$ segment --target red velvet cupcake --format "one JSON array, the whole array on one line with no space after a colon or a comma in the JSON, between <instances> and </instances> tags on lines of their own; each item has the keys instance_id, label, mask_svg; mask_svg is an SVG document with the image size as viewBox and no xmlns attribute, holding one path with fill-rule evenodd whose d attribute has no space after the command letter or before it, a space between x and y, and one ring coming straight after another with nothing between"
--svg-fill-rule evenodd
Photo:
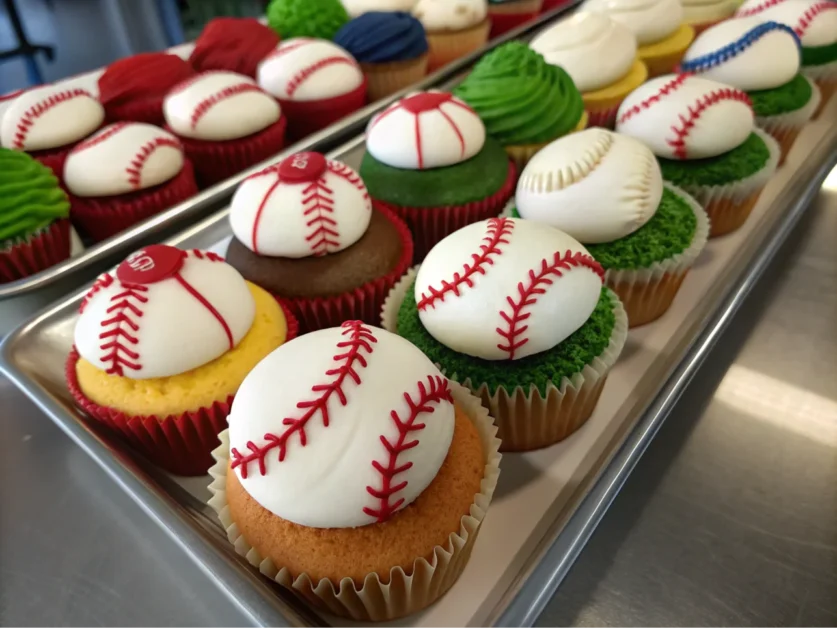
<instances>
[{"instance_id":1,"label":"red velvet cupcake","mask_svg":"<svg viewBox=\"0 0 837 628\"><path fill-rule=\"evenodd\" d=\"M219 17L208 22L195 43L195 47L188 60L197 71L218 70L227 70L255 78L258 65L264 58L274 50L279 43L280 39L276 32L252 18Z\"/></svg>"}]
</instances>

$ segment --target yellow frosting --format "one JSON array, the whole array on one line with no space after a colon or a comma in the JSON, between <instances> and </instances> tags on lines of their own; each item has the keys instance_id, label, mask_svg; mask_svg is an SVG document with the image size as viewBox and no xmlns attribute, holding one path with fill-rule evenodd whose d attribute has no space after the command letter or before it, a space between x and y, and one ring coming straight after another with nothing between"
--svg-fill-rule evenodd
<instances>
[{"instance_id":1,"label":"yellow frosting","mask_svg":"<svg viewBox=\"0 0 837 628\"><path fill-rule=\"evenodd\" d=\"M638 56L648 66L649 78L673 72L675 67L679 64L695 37L695 32L693 26L683 23L676 32L661 41L639 47Z\"/></svg>"},{"instance_id":2,"label":"yellow frosting","mask_svg":"<svg viewBox=\"0 0 837 628\"><path fill-rule=\"evenodd\" d=\"M636 59L627 74L617 82L595 91L582 94L585 106L590 111L602 109L608 109L619 105L628 94L645 82L647 78L647 69L642 61Z\"/></svg>"}]
</instances>

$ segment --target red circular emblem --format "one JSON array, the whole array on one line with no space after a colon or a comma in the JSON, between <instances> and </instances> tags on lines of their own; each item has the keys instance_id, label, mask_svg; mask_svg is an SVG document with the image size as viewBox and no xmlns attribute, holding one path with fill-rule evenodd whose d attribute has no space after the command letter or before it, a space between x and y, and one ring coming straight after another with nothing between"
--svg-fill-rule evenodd
<instances>
[{"instance_id":1,"label":"red circular emblem","mask_svg":"<svg viewBox=\"0 0 837 628\"><path fill-rule=\"evenodd\" d=\"M400 101L400 106L409 112L415 114L419 114L423 112L438 109L440 105L453 99L453 95L449 93L433 92L423 92L408 97Z\"/></svg>"},{"instance_id":2,"label":"red circular emblem","mask_svg":"<svg viewBox=\"0 0 837 628\"><path fill-rule=\"evenodd\" d=\"M184 251L170 246L157 244L148 246L132 254L118 266L116 273L117 279L123 283L138 284L150 284L162 281L175 275L182 267L185 256Z\"/></svg>"},{"instance_id":3,"label":"red circular emblem","mask_svg":"<svg viewBox=\"0 0 837 628\"><path fill-rule=\"evenodd\" d=\"M301 152L291 156L286 159L279 165L278 174L281 181L289 183L299 183L310 182L318 179L325 170L327 166L326 158L321 154L314 152Z\"/></svg>"}]
</instances>

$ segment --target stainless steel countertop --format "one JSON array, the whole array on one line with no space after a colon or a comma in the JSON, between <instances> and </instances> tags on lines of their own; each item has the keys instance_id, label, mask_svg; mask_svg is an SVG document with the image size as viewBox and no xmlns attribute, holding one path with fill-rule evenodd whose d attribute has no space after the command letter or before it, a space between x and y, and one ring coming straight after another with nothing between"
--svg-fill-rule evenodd
<instances>
[{"instance_id":1,"label":"stainless steel countertop","mask_svg":"<svg viewBox=\"0 0 837 628\"><path fill-rule=\"evenodd\" d=\"M637 468L565 582L541 618L541 625L837 625L837 388L834 384L837 360L837 170L811 211L692 384ZM0 414L4 419L3 455L0 459L0 616L1 625L238 625L243 619L156 525L82 452L9 383L0 378Z\"/></svg>"}]
</instances>

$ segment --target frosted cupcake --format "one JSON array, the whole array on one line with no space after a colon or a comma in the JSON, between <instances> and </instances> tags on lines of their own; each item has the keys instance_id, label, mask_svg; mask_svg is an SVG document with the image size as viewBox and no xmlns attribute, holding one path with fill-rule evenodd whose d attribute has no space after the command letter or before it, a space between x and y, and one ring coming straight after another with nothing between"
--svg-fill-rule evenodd
<instances>
[{"instance_id":1,"label":"frosted cupcake","mask_svg":"<svg viewBox=\"0 0 837 628\"><path fill-rule=\"evenodd\" d=\"M271 0L266 10L267 23L283 40L301 37L307 37L331 40L343 25L350 19L340 0Z\"/></svg>"},{"instance_id":2,"label":"frosted cupcake","mask_svg":"<svg viewBox=\"0 0 837 628\"><path fill-rule=\"evenodd\" d=\"M208 21L195 42L193 50L188 60L197 71L221 70L229 71L255 78L259 63L276 48L280 39L276 32L269 27L252 18L218 17Z\"/></svg>"},{"instance_id":3,"label":"frosted cupcake","mask_svg":"<svg viewBox=\"0 0 837 628\"><path fill-rule=\"evenodd\" d=\"M376 11L390 12L399 11L410 12L415 6L418 0L342 0L342 3L348 14L352 18L358 17L364 13Z\"/></svg>"},{"instance_id":4,"label":"frosted cupcake","mask_svg":"<svg viewBox=\"0 0 837 628\"><path fill-rule=\"evenodd\" d=\"M740 0L681 0L686 23L692 26L697 35L706 29L733 16L740 3Z\"/></svg>"},{"instance_id":5,"label":"frosted cupcake","mask_svg":"<svg viewBox=\"0 0 837 628\"><path fill-rule=\"evenodd\" d=\"M441 67L484 46L488 39L491 23L487 16L487 0L420 0L413 9L413 15L420 20L426 31L430 56L427 71L432 72Z\"/></svg>"},{"instance_id":6,"label":"frosted cupcake","mask_svg":"<svg viewBox=\"0 0 837 628\"><path fill-rule=\"evenodd\" d=\"M536 18L542 9L543 0L488 0L488 11L491 22L490 38L495 38Z\"/></svg>"},{"instance_id":7,"label":"frosted cupcake","mask_svg":"<svg viewBox=\"0 0 837 628\"><path fill-rule=\"evenodd\" d=\"M543 31L531 42L530 47L544 56L548 63L563 68L571 77L576 87L581 93L589 119L588 126L613 127L618 106L627 95L645 81L648 73L644 63L637 57L637 40L628 28L603 14L584 12L578 12L567 19L560 21Z\"/></svg>"}]
</instances>

